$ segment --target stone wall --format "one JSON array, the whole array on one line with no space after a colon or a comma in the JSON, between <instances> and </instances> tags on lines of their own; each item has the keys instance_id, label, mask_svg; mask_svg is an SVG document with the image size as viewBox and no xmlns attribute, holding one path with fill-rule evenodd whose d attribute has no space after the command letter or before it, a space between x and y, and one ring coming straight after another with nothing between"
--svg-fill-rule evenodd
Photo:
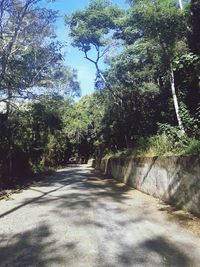
<instances>
[{"instance_id":1,"label":"stone wall","mask_svg":"<svg viewBox=\"0 0 200 267\"><path fill-rule=\"evenodd\" d=\"M110 175L114 178L126 184L143 192L159 198L167 202L170 202L177 206L200 216L200 158L196 156L189 156L185 157L163 157L141 158L116 158L102 159L101 161L97 161L97 167L106 174Z\"/></svg>"}]
</instances>

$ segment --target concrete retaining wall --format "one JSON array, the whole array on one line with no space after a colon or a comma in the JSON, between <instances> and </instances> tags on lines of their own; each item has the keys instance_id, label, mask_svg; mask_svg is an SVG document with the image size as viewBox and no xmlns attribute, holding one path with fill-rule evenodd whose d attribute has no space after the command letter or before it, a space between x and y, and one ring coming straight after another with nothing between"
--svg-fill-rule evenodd
<instances>
[{"instance_id":1,"label":"concrete retaining wall","mask_svg":"<svg viewBox=\"0 0 200 267\"><path fill-rule=\"evenodd\" d=\"M106 174L110 175L114 178L126 184L143 192L159 198L167 202L170 202L177 206L200 216L200 158L195 156L189 156L187 157L163 157L141 158L117 158L103 159L97 163L97 167Z\"/></svg>"}]
</instances>

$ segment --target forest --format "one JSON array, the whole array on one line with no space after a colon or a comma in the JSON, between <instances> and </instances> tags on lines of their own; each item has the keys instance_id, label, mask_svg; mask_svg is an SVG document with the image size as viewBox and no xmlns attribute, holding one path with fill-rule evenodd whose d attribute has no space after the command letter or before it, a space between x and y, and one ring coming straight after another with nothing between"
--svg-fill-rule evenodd
<instances>
[{"instance_id":1,"label":"forest","mask_svg":"<svg viewBox=\"0 0 200 267\"><path fill-rule=\"evenodd\" d=\"M48 171L65 165L72 158L79 162L85 162L90 158L100 158L107 155L124 156L191 155L200 153L200 13L200 0L185 1L181 0L128 0L128 9L124 9L106 0L92 0L84 9L65 16L65 23L73 46L82 51L82 56L96 68L96 76L94 80L94 93L81 97L80 87L76 70L71 69L64 60L63 44L57 40L55 32L55 22L59 16L58 12L39 6L40 0L1 0L0 5L0 188L24 180L30 175Z\"/></svg>"}]
</instances>

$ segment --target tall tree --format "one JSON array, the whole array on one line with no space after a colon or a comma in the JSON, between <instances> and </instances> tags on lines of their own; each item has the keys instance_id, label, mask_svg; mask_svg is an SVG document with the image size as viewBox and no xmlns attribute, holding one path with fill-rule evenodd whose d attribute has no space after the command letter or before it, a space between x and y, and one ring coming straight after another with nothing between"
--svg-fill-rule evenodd
<instances>
[{"instance_id":1,"label":"tall tree","mask_svg":"<svg viewBox=\"0 0 200 267\"><path fill-rule=\"evenodd\" d=\"M56 79L58 70L60 71L62 56L60 50L60 45L54 41L55 35L53 28L53 24L57 17L57 12L44 8L42 8L37 5L40 0L18 0L14 1L10 0L3 0L0 4L0 88L1 100L7 104L7 113L9 113L10 107L12 104L12 99L18 98L31 97L33 88L46 87L51 86L51 83Z\"/></svg>"},{"instance_id":2,"label":"tall tree","mask_svg":"<svg viewBox=\"0 0 200 267\"><path fill-rule=\"evenodd\" d=\"M39 4L40 0L2 0L0 3L0 104L2 109L2 102L5 108L5 114L0 114L0 130L1 134L0 139L1 145L5 155L1 155L0 163L2 161L5 166L9 165L7 173L11 174L12 166L13 162L12 158L15 148L15 129L16 125L11 123L13 115L13 107L17 107L23 103L18 100L27 98L30 100L41 94L47 93L47 89L53 89L54 95L59 87L65 85L64 92L79 92L79 85L77 81L76 73L72 71L64 65L61 51L62 45L55 40L54 26L58 13L50 9L45 8L41 8Z\"/></svg>"},{"instance_id":3,"label":"tall tree","mask_svg":"<svg viewBox=\"0 0 200 267\"><path fill-rule=\"evenodd\" d=\"M113 45L112 35L112 31L116 26L116 21L119 16L121 16L122 12L118 7L113 5L110 1L104 0L92 0L88 6L85 10L76 12L69 17L66 17L66 22L70 28L70 35L73 41L72 44L80 49L84 54L86 59L93 63L96 69L97 73L97 79L100 78L101 80L111 92L115 97L116 94L112 87L111 83L106 79L104 75L99 66L100 61L106 54Z\"/></svg>"},{"instance_id":4,"label":"tall tree","mask_svg":"<svg viewBox=\"0 0 200 267\"><path fill-rule=\"evenodd\" d=\"M177 97L174 74L173 62L176 55L180 53L180 51L177 51L177 43L182 40L185 36L186 32L185 15L182 11L177 9L177 4L175 0L160 0L152 1L142 0L144 1L139 1L133 6L130 19L137 28L139 33L137 33L136 38L142 38L153 39L159 46L162 59L163 69L165 69L165 73L169 78L174 105L175 110L178 123L180 129L183 133L185 132L180 114L179 105Z\"/></svg>"}]
</instances>

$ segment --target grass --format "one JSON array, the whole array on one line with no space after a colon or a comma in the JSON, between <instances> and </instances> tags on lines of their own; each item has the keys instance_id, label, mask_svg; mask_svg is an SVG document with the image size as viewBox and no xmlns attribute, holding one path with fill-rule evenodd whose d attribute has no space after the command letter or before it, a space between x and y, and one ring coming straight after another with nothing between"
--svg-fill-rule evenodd
<instances>
[{"instance_id":1,"label":"grass","mask_svg":"<svg viewBox=\"0 0 200 267\"><path fill-rule=\"evenodd\" d=\"M143 157L166 156L177 156L196 155L200 155L200 141L197 140L186 136L182 136L179 138L174 139L163 134L164 135L159 135L153 136L149 138L141 138L137 140L132 148L125 149L114 153L113 152L109 153L104 157L106 158L113 157L117 158L122 157Z\"/></svg>"}]
</instances>

